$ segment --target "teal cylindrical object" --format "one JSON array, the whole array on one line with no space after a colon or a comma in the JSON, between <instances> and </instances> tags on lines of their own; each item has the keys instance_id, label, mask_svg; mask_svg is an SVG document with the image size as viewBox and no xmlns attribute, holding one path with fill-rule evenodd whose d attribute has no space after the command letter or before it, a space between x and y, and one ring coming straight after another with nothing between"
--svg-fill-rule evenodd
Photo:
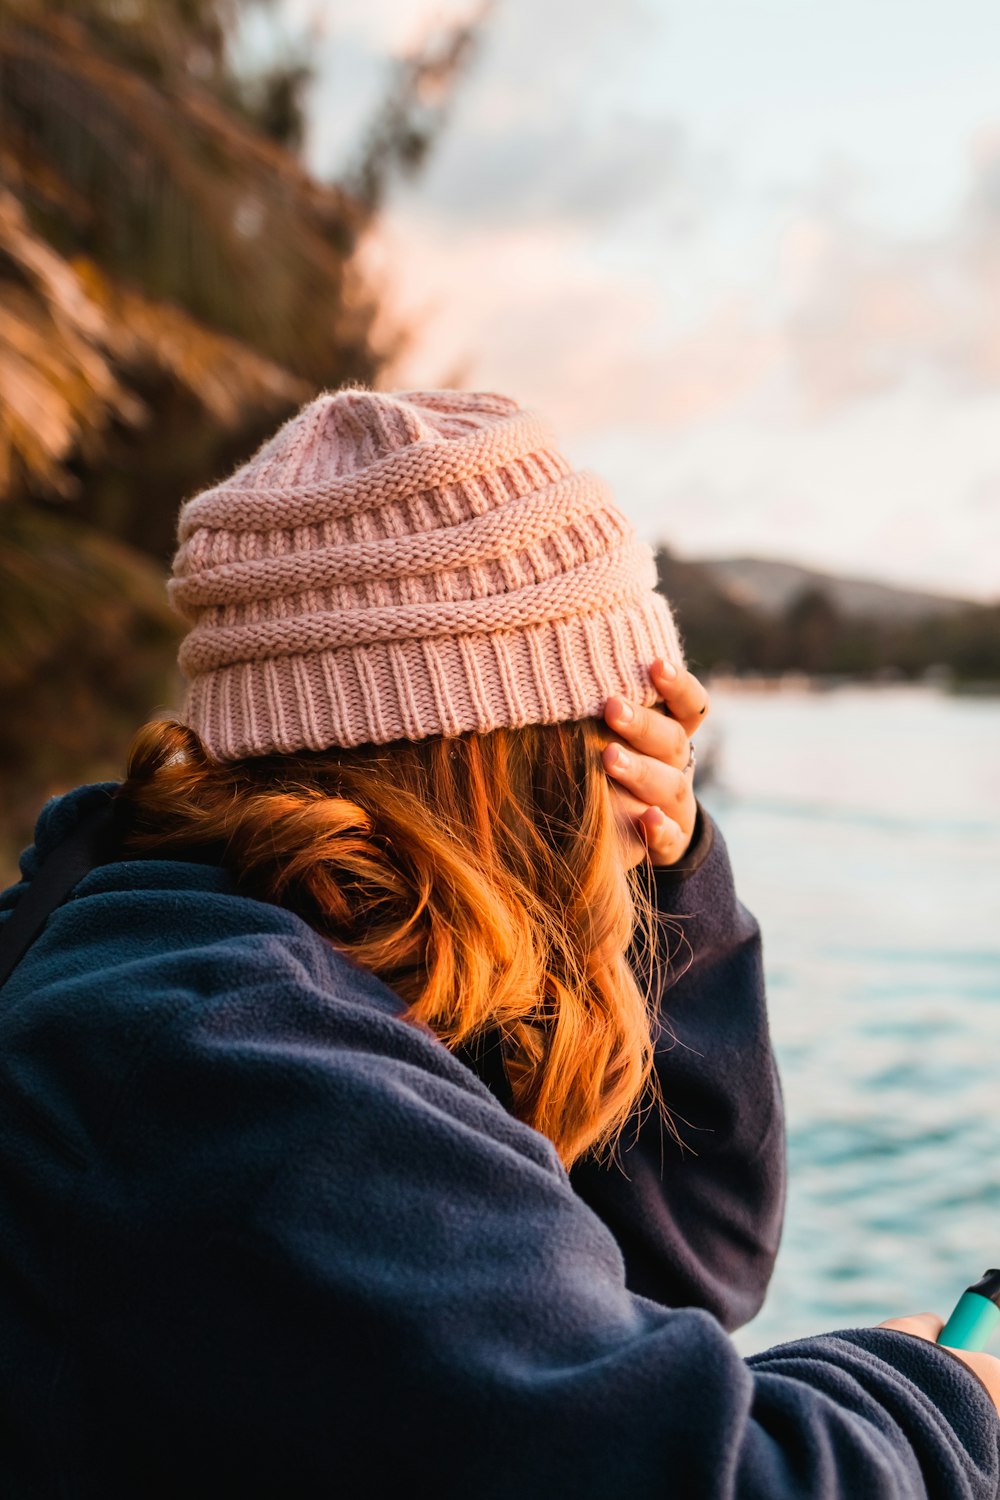
<instances>
[{"instance_id":1,"label":"teal cylindrical object","mask_svg":"<svg viewBox=\"0 0 1000 1500\"><path fill-rule=\"evenodd\" d=\"M1000 1320L1000 1269L987 1270L982 1279L964 1291L937 1339L937 1343L948 1347L970 1351L981 1351L986 1348Z\"/></svg>"}]
</instances>

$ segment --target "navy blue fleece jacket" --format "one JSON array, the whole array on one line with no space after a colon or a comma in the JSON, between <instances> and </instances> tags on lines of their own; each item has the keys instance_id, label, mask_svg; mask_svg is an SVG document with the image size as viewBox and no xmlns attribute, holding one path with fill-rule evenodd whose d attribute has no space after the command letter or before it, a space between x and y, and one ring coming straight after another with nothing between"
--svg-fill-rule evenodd
<instances>
[{"instance_id":1,"label":"navy blue fleece jacket","mask_svg":"<svg viewBox=\"0 0 1000 1500\"><path fill-rule=\"evenodd\" d=\"M648 1122L626 1137L625 1171L584 1163L566 1175L550 1142L513 1118L475 1073L433 1038L400 1020L399 997L286 910L239 895L218 867L160 860L112 861L82 878L0 992L0 1494L7 1496L378 1496L392 1492L480 1500L570 1494L577 1500L834 1500L996 1500L1000 1423L984 1387L952 1353L893 1329L845 1329L741 1358L727 1335L760 1307L778 1245L785 1189L782 1103L767 1032L757 924L735 897L723 837L704 809L684 866L654 875L661 913L679 913L690 951L669 970L657 1067L690 1151ZM29 881L46 850L112 789L96 785L48 803L21 869ZM23 885L0 896L5 918Z\"/></svg>"}]
</instances>

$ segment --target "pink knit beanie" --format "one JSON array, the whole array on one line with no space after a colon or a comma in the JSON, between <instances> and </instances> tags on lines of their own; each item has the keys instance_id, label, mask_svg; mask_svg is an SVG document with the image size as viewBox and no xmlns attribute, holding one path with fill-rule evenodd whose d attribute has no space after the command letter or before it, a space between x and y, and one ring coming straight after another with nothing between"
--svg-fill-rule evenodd
<instances>
[{"instance_id":1,"label":"pink knit beanie","mask_svg":"<svg viewBox=\"0 0 1000 1500\"><path fill-rule=\"evenodd\" d=\"M652 548L638 542L603 481L589 471L573 472L541 418L503 395L445 390L384 393L352 388L323 394L302 408L231 477L189 500L181 509L170 599L192 625L178 654L188 685L182 716L218 760L421 737L598 716L614 692L651 704L659 698L646 669L655 656L684 665L670 606L658 592Z\"/></svg>"}]
</instances>

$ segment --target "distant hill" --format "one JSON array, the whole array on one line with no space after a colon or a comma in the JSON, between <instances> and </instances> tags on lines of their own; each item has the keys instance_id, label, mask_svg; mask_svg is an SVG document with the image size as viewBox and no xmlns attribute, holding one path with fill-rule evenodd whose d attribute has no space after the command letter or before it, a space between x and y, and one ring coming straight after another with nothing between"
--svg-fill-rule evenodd
<instances>
[{"instance_id":1,"label":"distant hill","mask_svg":"<svg viewBox=\"0 0 1000 1500\"><path fill-rule=\"evenodd\" d=\"M952 616L970 608L970 600L899 587L871 580L833 574L787 562L763 558L738 557L734 558L690 560L704 573L708 574L724 594L736 604L758 610L771 617L782 615L794 599L806 589L822 589L841 614L850 618L862 617L903 623L933 616Z\"/></svg>"},{"instance_id":2,"label":"distant hill","mask_svg":"<svg viewBox=\"0 0 1000 1500\"><path fill-rule=\"evenodd\" d=\"M682 560L663 543L656 550L658 586L674 609L688 662L696 673L715 671L779 674L791 671L872 680L901 677L914 681L930 670L948 673L952 683L1000 690L1000 599L992 605L827 573L802 566L760 558Z\"/></svg>"}]
</instances>

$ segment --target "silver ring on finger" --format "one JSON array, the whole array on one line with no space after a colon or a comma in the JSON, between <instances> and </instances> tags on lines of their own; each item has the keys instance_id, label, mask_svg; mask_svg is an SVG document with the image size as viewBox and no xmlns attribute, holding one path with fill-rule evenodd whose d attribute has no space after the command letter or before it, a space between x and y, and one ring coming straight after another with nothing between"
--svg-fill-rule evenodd
<instances>
[{"instance_id":1,"label":"silver ring on finger","mask_svg":"<svg viewBox=\"0 0 1000 1500\"><path fill-rule=\"evenodd\" d=\"M683 769L686 774L689 771L693 772L697 762L695 746L693 740L689 742L689 758Z\"/></svg>"}]
</instances>

